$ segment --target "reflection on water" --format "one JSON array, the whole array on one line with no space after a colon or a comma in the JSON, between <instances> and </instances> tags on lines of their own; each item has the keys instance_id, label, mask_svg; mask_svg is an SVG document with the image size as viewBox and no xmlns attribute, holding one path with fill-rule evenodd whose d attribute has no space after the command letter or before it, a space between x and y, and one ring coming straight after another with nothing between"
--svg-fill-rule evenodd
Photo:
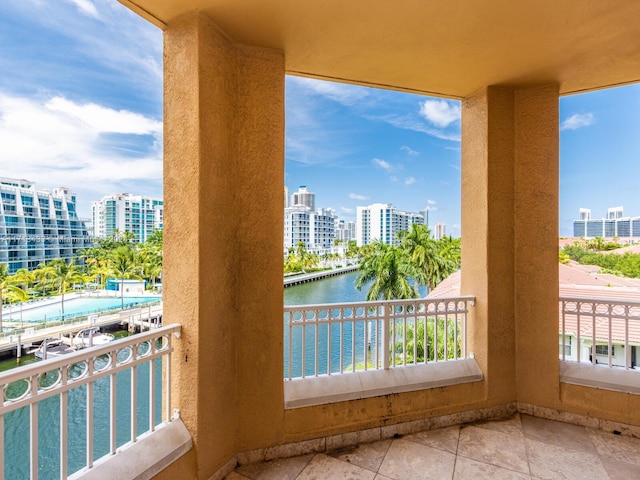
<instances>
[{"instance_id":1,"label":"reflection on water","mask_svg":"<svg viewBox=\"0 0 640 480\"><path fill-rule=\"evenodd\" d=\"M4 474L8 480L29 480L30 458L30 415L29 406L5 414L4 422L5 446L4 453L5 457ZM38 402L38 474L40 479L58 479L60 466L59 444L60 440L60 394ZM68 393L68 473L72 473L86 466L87 385L72 389ZM110 437L110 380L108 376L94 382L93 420L94 424L94 461L109 453ZM131 435L131 369L116 373L115 389L116 393L116 439L118 447L128 442ZM136 425L138 434L149 429L149 397L150 367L148 361L137 366L137 381L135 387L137 395ZM161 422L162 382L162 359L156 359L155 392L155 425ZM8 386L6 394L10 398L19 396L24 388L24 382ZM44 386L52 385L57 379L57 372L48 372L39 382ZM70 377L81 375L84 365L73 365L69 372ZM96 358L96 369L105 368L107 361L107 356ZM0 363L0 370L16 365L16 360L12 359ZM22 365L34 362L33 354L20 360ZM130 352L124 349L117 355L122 361ZM121 337L125 332L118 332Z\"/></svg>"}]
</instances>

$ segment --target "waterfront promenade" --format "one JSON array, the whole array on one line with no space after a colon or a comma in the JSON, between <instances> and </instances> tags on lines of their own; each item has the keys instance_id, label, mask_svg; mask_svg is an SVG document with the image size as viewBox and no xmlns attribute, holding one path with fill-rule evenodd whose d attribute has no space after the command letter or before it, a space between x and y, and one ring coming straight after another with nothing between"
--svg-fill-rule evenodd
<instances>
[{"instance_id":1,"label":"waterfront promenade","mask_svg":"<svg viewBox=\"0 0 640 480\"><path fill-rule=\"evenodd\" d=\"M321 279L351 272L358 270L359 265L348 265L348 266L327 270L320 271L316 272L299 274L287 276L284 277L284 287L287 288L287 287L304 283L310 282Z\"/></svg>"}]
</instances>

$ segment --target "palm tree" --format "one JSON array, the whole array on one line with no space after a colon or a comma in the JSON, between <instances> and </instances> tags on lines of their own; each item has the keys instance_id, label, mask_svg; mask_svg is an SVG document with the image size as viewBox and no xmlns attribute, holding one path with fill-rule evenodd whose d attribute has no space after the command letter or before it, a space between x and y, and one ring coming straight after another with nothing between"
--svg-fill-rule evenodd
<instances>
[{"instance_id":1,"label":"palm tree","mask_svg":"<svg viewBox=\"0 0 640 480\"><path fill-rule=\"evenodd\" d=\"M113 250L112 254L109 260L110 268L111 272L118 278L120 278L121 308L124 307L123 295L124 291L124 279L139 279L143 278L139 274L141 270L138 260L136 251L129 245L122 245Z\"/></svg>"},{"instance_id":2,"label":"palm tree","mask_svg":"<svg viewBox=\"0 0 640 480\"><path fill-rule=\"evenodd\" d=\"M61 295L61 310L62 320L64 320L64 296L67 289L75 283L84 282L85 277L81 267L75 264L75 259L71 259L68 263L63 259L55 259L46 264L46 276L49 278L46 281L58 288L58 291Z\"/></svg>"},{"instance_id":3,"label":"palm tree","mask_svg":"<svg viewBox=\"0 0 640 480\"><path fill-rule=\"evenodd\" d=\"M459 242L449 237L445 237L440 241L433 240L427 226L418 224L412 224L411 229L407 231L399 232L401 243L401 248L406 251L409 256L411 264L411 275L418 284L426 286L431 290L456 269L459 264L460 253Z\"/></svg>"},{"instance_id":4,"label":"palm tree","mask_svg":"<svg viewBox=\"0 0 640 480\"><path fill-rule=\"evenodd\" d=\"M24 290L12 284L16 280L9 273L8 266L2 263L0 266L0 334L3 330L2 317L2 307L4 302L3 297L4 291L12 292L19 295L26 294Z\"/></svg>"},{"instance_id":5,"label":"palm tree","mask_svg":"<svg viewBox=\"0 0 640 480\"><path fill-rule=\"evenodd\" d=\"M360 289L367 284L372 284L367 294L367 301L374 301L381 298L386 300L415 298L419 295L410 281L410 270L409 259L404 250L378 242L373 243L361 262L359 275L356 281L356 288Z\"/></svg>"}]
</instances>

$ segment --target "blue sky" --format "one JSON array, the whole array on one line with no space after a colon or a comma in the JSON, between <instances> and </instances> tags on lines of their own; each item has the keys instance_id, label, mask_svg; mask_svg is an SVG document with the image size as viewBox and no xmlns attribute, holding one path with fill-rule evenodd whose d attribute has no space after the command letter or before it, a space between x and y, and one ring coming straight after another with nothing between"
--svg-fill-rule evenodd
<instances>
[{"instance_id":1,"label":"blue sky","mask_svg":"<svg viewBox=\"0 0 640 480\"><path fill-rule=\"evenodd\" d=\"M89 216L90 202L115 191L162 196L162 33L113 0L4 0L0 6L0 176L34 179L42 189L65 185L78 193L80 215ZM460 102L293 77L286 77L286 184L292 192L303 184L316 194L317 206L334 208L343 219L354 220L356 206L382 201L408 211L430 210L430 223L445 221L448 234L460 235ZM572 235L572 223L580 207L591 208L595 217L602 217L609 206L624 206L626 215L640 215L638 199L640 136L640 86L636 85L562 98L560 104L561 146L560 235Z\"/></svg>"}]
</instances>

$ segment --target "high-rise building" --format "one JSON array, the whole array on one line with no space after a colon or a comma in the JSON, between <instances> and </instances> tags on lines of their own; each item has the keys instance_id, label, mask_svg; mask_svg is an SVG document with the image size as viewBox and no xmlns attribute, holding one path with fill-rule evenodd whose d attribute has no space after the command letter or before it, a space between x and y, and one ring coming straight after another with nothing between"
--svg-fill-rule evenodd
<instances>
[{"instance_id":1,"label":"high-rise building","mask_svg":"<svg viewBox=\"0 0 640 480\"><path fill-rule=\"evenodd\" d=\"M286 253L289 248L295 248L301 241L308 251L316 253L325 253L329 251L333 244L335 238L335 227L337 218L334 210L329 208L325 209L319 209L315 212L305 205L295 205L285 209L284 214L284 250Z\"/></svg>"},{"instance_id":2,"label":"high-rise building","mask_svg":"<svg viewBox=\"0 0 640 480\"><path fill-rule=\"evenodd\" d=\"M122 233L126 231L133 233L137 242L143 243L152 232L163 228L163 200L144 196L138 196L125 193L120 193L106 196L92 204L92 222L95 236L102 238L112 237L116 231Z\"/></svg>"},{"instance_id":3,"label":"high-rise building","mask_svg":"<svg viewBox=\"0 0 640 480\"><path fill-rule=\"evenodd\" d=\"M284 208L290 207L289 206L289 191L288 187L284 186Z\"/></svg>"},{"instance_id":4,"label":"high-rise building","mask_svg":"<svg viewBox=\"0 0 640 480\"><path fill-rule=\"evenodd\" d=\"M346 222L340 219L336 225L336 239L344 243L348 243L349 241L356 240L356 222L350 221Z\"/></svg>"},{"instance_id":5,"label":"high-rise building","mask_svg":"<svg viewBox=\"0 0 640 480\"><path fill-rule=\"evenodd\" d=\"M423 213L406 212L397 210L390 204L377 203L367 206L361 206L357 207L356 231L356 241L358 246L366 245L379 240L388 245L396 245L400 243L396 233L402 231L408 231L413 223L424 225L425 219Z\"/></svg>"},{"instance_id":6,"label":"high-rise building","mask_svg":"<svg viewBox=\"0 0 640 480\"><path fill-rule=\"evenodd\" d=\"M315 211L315 194L309 191L305 184L299 187L298 191L293 193L291 196L291 201L289 206L293 207L297 206L302 205L309 207L313 211Z\"/></svg>"},{"instance_id":7,"label":"high-rise building","mask_svg":"<svg viewBox=\"0 0 640 480\"><path fill-rule=\"evenodd\" d=\"M617 237L622 239L640 237L640 217L628 217L623 216L623 207L614 207L607 209L607 218L595 219L591 219L591 209L579 209L579 219L574 221L573 232L573 237L585 237L589 238L600 237Z\"/></svg>"},{"instance_id":8,"label":"high-rise building","mask_svg":"<svg viewBox=\"0 0 640 480\"><path fill-rule=\"evenodd\" d=\"M42 263L56 258L68 259L75 258L80 250L90 246L91 240L84 221L78 217L76 209L76 196L66 187L55 188L53 191L37 190L35 183L27 180L0 178L0 263L6 263L11 274L22 268L32 270Z\"/></svg>"},{"instance_id":9,"label":"high-rise building","mask_svg":"<svg viewBox=\"0 0 640 480\"><path fill-rule=\"evenodd\" d=\"M434 232L434 236L435 240L441 240L446 234L446 226L444 222L437 222L434 227L435 231Z\"/></svg>"}]
</instances>

